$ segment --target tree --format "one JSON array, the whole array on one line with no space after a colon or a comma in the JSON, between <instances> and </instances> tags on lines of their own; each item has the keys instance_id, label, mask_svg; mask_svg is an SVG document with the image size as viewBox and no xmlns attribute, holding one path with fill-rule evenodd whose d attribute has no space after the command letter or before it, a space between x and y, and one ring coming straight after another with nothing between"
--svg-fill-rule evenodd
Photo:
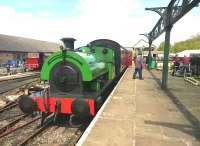
<instances>
[{"instance_id":1,"label":"tree","mask_svg":"<svg viewBox=\"0 0 200 146\"><path fill-rule=\"evenodd\" d=\"M164 49L164 43L165 45L164 40L163 43L162 41L157 49L157 51L163 51Z\"/></svg>"},{"instance_id":2,"label":"tree","mask_svg":"<svg viewBox=\"0 0 200 146\"><path fill-rule=\"evenodd\" d=\"M197 34L193 36L189 39L183 41L177 42L174 43L174 45L170 45L170 52L177 53L175 52L180 52L186 50L196 49L200 49L200 33ZM157 51L163 51L164 49L164 42L161 42L158 48L157 47Z\"/></svg>"},{"instance_id":3,"label":"tree","mask_svg":"<svg viewBox=\"0 0 200 146\"><path fill-rule=\"evenodd\" d=\"M184 41L182 41L174 43L173 47L176 49L173 51L177 52L180 52L186 50L196 49L200 49L200 34L198 34L196 35L191 37L191 38Z\"/></svg>"},{"instance_id":4,"label":"tree","mask_svg":"<svg viewBox=\"0 0 200 146\"><path fill-rule=\"evenodd\" d=\"M165 42L163 40L163 43L162 41L157 49L157 51L163 51L164 49ZM174 52L171 50L174 50L174 48L171 44L170 47L170 52Z\"/></svg>"}]
</instances>

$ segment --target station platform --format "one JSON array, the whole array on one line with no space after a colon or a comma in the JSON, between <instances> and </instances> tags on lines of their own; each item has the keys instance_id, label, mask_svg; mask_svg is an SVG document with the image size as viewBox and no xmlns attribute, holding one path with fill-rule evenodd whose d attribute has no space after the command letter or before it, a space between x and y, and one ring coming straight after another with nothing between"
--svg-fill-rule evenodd
<instances>
[{"instance_id":1,"label":"station platform","mask_svg":"<svg viewBox=\"0 0 200 146\"><path fill-rule=\"evenodd\" d=\"M78 142L77 146L150 146L200 146L200 87L194 86L184 81L183 78L169 76L168 87L166 90L162 90L160 86L160 81L162 72L154 70L149 71L144 69L143 72L144 80L132 79L132 70L134 69L129 67L115 88L82 136Z\"/></svg>"},{"instance_id":2,"label":"station platform","mask_svg":"<svg viewBox=\"0 0 200 146\"><path fill-rule=\"evenodd\" d=\"M41 74L38 72L25 72L23 73L16 73L18 74L4 76L0 76L0 81L13 80L14 79L26 77L37 75Z\"/></svg>"}]
</instances>

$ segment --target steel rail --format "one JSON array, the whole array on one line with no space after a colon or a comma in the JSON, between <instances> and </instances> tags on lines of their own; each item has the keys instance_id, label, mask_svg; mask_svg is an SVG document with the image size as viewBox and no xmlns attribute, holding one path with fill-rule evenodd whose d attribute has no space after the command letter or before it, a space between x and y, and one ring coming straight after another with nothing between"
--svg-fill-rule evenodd
<instances>
[{"instance_id":1,"label":"steel rail","mask_svg":"<svg viewBox=\"0 0 200 146\"><path fill-rule=\"evenodd\" d=\"M40 115L39 117L37 117L33 119L32 119L27 122L26 123L14 128L10 128L9 130L4 132L5 133L0 134L0 139L18 130L28 125L29 125L34 122L42 118L41 117Z\"/></svg>"},{"instance_id":2,"label":"steel rail","mask_svg":"<svg viewBox=\"0 0 200 146\"><path fill-rule=\"evenodd\" d=\"M0 109L0 113L4 112L4 111L12 108L17 106L18 104L18 102L13 102L8 105L5 105L7 106Z\"/></svg>"},{"instance_id":3,"label":"steel rail","mask_svg":"<svg viewBox=\"0 0 200 146\"><path fill-rule=\"evenodd\" d=\"M12 117L8 117L3 119L0 119L0 121L8 120L16 117L19 117L25 114L19 114L17 115L13 115Z\"/></svg>"},{"instance_id":4,"label":"steel rail","mask_svg":"<svg viewBox=\"0 0 200 146\"><path fill-rule=\"evenodd\" d=\"M79 140L83 134L82 127L78 127L80 128L77 128L73 135L70 137L68 141L61 145L76 145L76 144ZM80 131L81 134L79 134Z\"/></svg>"},{"instance_id":5,"label":"steel rail","mask_svg":"<svg viewBox=\"0 0 200 146\"><path fill-rule=\"evenodd\" d=\"M11 102L6 103L6 105L1 108L0 109L0 110L9 106L15 103L13 101L9 101Z\"/></svg>"},{"instance_id":6,"label":"steel rail","mask_svg":"<svg viewBox=\"0 0 200 146\"><path fill-rule=\"evenodd\" d=\"M53 119L49 120L43 125L43 126L38 129L32 134L22 141L21 143L17 144L17 146L24 146L32 139L45 130L49 125L53 123Z\"/></svg>"},{"instance_id":7,"label":"steel rail","mask_svg":"<svg viewBox=\"0 0 200 146\"><path fill-rule=\"evenodd\" d=\"M16 77L8 76L11 78L2 78L0 79L0 83L5 81L9 81L19 79L21 79L34 76L39 76L39 73L34 73L30 74L25 75L27 74L25 74L21 76Z\"/></svg>"},{"instance_id":8,"label":"steel rail","mask_svg":"<svg viewBox=\"0 0 200 146\"><path fill-rule=\"evenodd\" d=\"M28 84L36 81L40 78L36 77L32 77L34 78L29 78L31 79L21 81L19 84L14 87L10 87L5 89L2 91L0 91L0 94L3 94L10 91L11 90L12 90L16 89L20 87ZM14 82L11 84L16 83L18 82ZM29 81L30 80L32 81Z\"/></svg>"},{"instance_id":9,"label":"steel rail","mask_svg":"<svg viewBox=\"0 0 200 146\"><path fill-rule=\"evenodd\" d=\"M0 134L1 134L7 130L8 129L19 121L23 119L29 115L21 115L20 117L12 121L6 125L4 127L0 128Z\"/></svg>"}]
</instances>

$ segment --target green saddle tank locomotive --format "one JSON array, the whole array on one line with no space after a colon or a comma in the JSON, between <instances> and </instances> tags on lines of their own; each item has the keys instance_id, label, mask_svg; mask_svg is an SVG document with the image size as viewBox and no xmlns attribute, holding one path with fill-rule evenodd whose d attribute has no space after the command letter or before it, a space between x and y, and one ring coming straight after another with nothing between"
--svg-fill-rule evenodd
<instances>
[{"instance_id":1,"label":"green saddle tank locomotive","mask_svg":"<svg viewBox=\"0 0 200 146\"><path fill-rule=\"evenodd\" d=\"M55 52L46 59L42 67L40 77L41 81L48 82L49 88L42 89L22 96L19 101L19 106L21 110L25 113L32 113L35 111L39 111L43 113L60 113L68 115L74 115L79 117L94 116L102 104L105 99L108 90L110 85L113 84L120 75L128 66L130 61L129 52L119 44L114 41L106 39L101 39L90 42L88 45L75 49L74 48L74 43L75 39L71 38L64 38L60 40L62 40L64 45L59 52Z\"/></svg>"}]
</instances>

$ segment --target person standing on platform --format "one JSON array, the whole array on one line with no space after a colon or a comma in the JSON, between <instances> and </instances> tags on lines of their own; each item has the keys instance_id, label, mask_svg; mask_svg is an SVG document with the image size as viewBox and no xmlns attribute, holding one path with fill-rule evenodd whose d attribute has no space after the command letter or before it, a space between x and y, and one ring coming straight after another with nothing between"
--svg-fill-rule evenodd
<instances>
[{"instance_id":1,"label":"person standing on platform","mask_svg":"<svg viewBox=\"0 0 200 146\"><path fill-rule=\"evenodd\" d=\"M135 61L135 70L133 75L133 79L137 78L136 77L137 72L139 75L139 79L142 80L143 80L142 75L143 61L142 53L141 52L137 54L139 55L136 57L134 63Z\"/></svg>"},{"instance_id":2,"label":"person standing on platform","mask_svg":"<svg viewBox=\"0 0 200 146\"><path fill-rule=\"evenodd\" d=\"M183 65L185 69L186 67L186 71L189 72L189 62L190 64L189 60L189 56L188 58L185 54L183 60Z\"/></svg>"},{"instance_id":3,"label":"person standing on platform","mask_svg":"<svg viewBox=\"0 0 200 146\"><path fill-rule=\"evenodd\" d=\"M173 60L173 67L172 76L174 76L176 71L179 69L180 64L180 60L177 54L176 55Z\"/></svg>"}]
</instances>

